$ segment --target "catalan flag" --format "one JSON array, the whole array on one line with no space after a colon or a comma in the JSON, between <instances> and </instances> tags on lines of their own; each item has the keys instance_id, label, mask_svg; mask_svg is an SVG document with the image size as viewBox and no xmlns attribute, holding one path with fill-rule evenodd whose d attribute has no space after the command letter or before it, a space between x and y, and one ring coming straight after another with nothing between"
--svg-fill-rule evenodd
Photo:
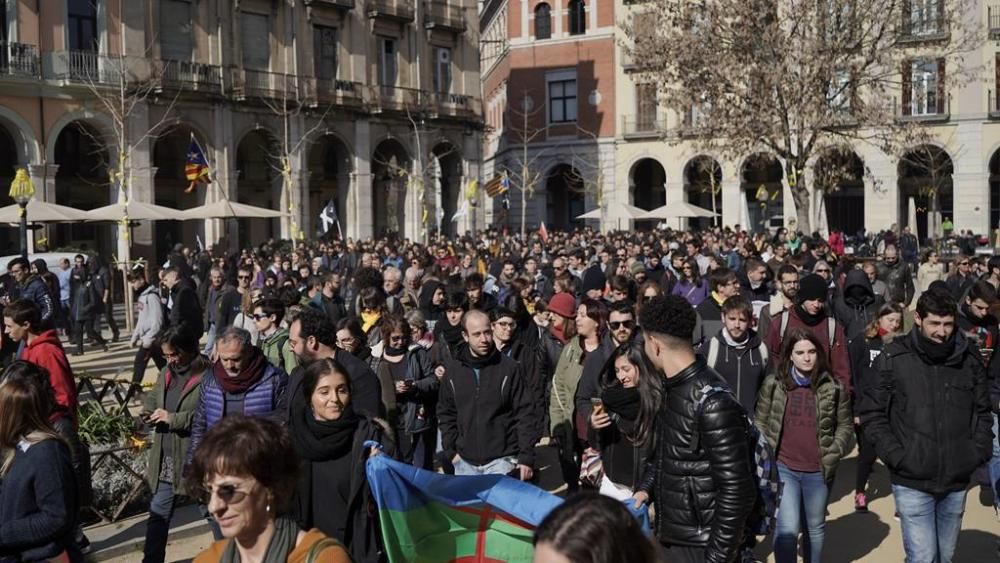
<instances>
[{"instance_id":1,"label":"catalan flag","mask_svg":"<svg viewBox=\"0 0 1000 563\"><path fill-rule=\"evenodd\" d=\"M187 153L187 158L185 166L185 174L186 178L189 182L189 187L185 189L185 193L191 193L196 187L199 182L210 183L210 170L207 159L202 149L192 133L191 139Z\"/></svg>"},{"instance_id":2,"label":"catalan flag","mask_svg":"<svg viewBox=\"0 0 1000 563\"><path fill-rule=\"evenodd\" d=\"M502 174L495 177L488 182L485 187L487 195L491 198L494 198L508 191L510 186L509 179L505 171Z\"/></svg>"}]
</instances>

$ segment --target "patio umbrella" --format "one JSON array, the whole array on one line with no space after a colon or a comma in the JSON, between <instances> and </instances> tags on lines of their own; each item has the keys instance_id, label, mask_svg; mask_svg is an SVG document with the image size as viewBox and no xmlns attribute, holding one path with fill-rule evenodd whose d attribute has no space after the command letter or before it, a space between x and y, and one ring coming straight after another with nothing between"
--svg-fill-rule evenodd
<instances>
[{"instance_id":1,"label":"patio umbrella","mask_svg":"<svg viewBox=\"0 0 1000 563\"><path fill-rule=\"evenodd\" d=\"M663 219L686 218L695 218L702 217L709 218L718 216L719 215L707 209L702 208L686 202L678 202L665 205L645 213L637 219Z\"/></svg>"},{"instance_id":2,"label":"patio umbrella","mask_svg":"<svg viewBox=\"0 0 1000 563\"><path fill-rule=\"evenodd\" d=\"M184 220L201 219L258 218L279 218L289 215L278 211L244 204L225 199L190 209L181 212Z\"/></svg>"},{"instance_id":3,"label":"patio umbrella","mask_svg":"<svg viewBox=\"0 0 1000 563\"><path fill-rule=\"evenodd\" d=\"M30 199L27 205L26 215L30 223L75 222L85 220L89 217L89 213L75 208L42 201L35 199ZM20 223L20 206L15 204L0 208L0 223Z\"/></svg>"},{"instance_id":4,"label":"patio umbrella","mask_svg":"<svg viewBox=\"0 0 1000 563\"><path fill-rule=\"evenodd\" d=\"M621 209L622 213L621 214L630 219L636 219L647 213L647 211L643 209L630 204L610 204L608 208L614 208ZM601 219L601 209L598 208L576 217L576 219Z\"/></svg>"},{"instance_id":5,"label":"patio umbrella","mask_svg":"<svg viewBox=\"0 0 1000 563\"><path fill-rule=\"evenodd\" d=\"M139 201L132 200L125 203L116 203L86 212L86 221L121 221L126 217L130 220L182 220L184 216L182 211L167 207Z\"/></svg>"}]
</instances>

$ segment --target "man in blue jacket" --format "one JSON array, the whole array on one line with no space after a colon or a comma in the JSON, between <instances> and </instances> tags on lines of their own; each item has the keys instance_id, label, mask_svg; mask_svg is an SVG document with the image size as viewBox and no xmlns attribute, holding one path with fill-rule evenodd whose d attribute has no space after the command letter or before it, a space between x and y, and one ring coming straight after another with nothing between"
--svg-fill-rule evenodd
<instances>
[{"instance_id":1,"label":"man in blue jacket","mask_svg":"<svg viewBox=\"0 0 1000 563\"><path fill-rule=\"evenodd\" d=\"M46 330L54 327L55 302L53 296L43 280L38 276L30 275L30 265L27 259L19 256L8 263L7 268L11 275L17 283L19 291L19 298L31 301L37 306L41 314L41 324L38 330Z\"/></svg>"}]
</instances>

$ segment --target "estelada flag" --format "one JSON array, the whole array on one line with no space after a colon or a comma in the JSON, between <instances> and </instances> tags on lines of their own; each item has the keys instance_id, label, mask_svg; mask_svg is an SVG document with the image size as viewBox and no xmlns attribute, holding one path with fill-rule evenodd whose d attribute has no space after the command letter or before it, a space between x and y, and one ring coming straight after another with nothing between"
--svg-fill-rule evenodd
<instances>
[{"instance_id":1,"label":"estelada flag","mask_svg":"<svg viewBox=\"0 0 1000 563\"><path fill-rule=\"evenodd\" d=\"M189 183L189 187L185 189L185 193L191 193L196 187L199 182L210 183L210 170L207 159L204 152L192 133L191 139L187 153L187 158L185 166L185 176Z\"/></svg>"},{"instance_id":2,"label":"estelada flag","mask_svg":"<svg viewBox=\"0 0 1000 563\"><path fill-rule=\"evenodd\" d=\"M539 236L542 240L543 244L547 245L548 241L548 233L544 222L542 222L538 231Z\"/></svg>"},{"instance_id":3,"label":"estelada flag","mask_svg":"<svg viewBox=\"0 0 1000 563\"><path fill-rule=\"evenodd\" d=\"M501 195L509 190L509 180L506 173L506 171L490 180L485 186L486 192L489 197L494 198Z\"/></svg>"}]
</instances>

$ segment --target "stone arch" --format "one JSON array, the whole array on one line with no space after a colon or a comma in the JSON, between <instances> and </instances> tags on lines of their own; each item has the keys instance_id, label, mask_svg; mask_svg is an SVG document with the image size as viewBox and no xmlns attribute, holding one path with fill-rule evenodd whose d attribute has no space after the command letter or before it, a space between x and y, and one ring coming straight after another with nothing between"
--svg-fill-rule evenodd
<instances>
[{"instance_id":1,"label":"stone arch","mask_svg":"<svg viewBox=\"0 0 1000 563\"><path fill-rule=\"evenodd\" d=\"M551 167L545 177L546 195L546 225L556 229L568 230L583 224L575 218L585 212L585 185L579 171L569 164L559 163Z\"/></svg>"},{"instance_id":2,"label":"stone arch","mask_svg":"<svg viewBox=\"0 0 1000 563\"><path fill-rule=\"evenodd\" d=\"M954 161L948 152L939 145L928 143L914 147L904 152L899 161L897 169L899 200L898 214L900 227L910 227L921 240L945 234L941 226L945 218L954 220L954 187L953 183ZM911 201L915 213L911 220ZM914 219L916 224L910 224Z\"/></svg>"},{"instance_id":3,"label":"stone arch","mask_svg":"<svg viewBox=\"0 0 1000 563\"><path fill-rule=\"evenodd\" d=\"M849 146L830 148L822 152L813 163L813 187L823 193L822 203L825 208L828 231L840 231L848 235L854 235L864 228L865 184L865 164L859 155Z\"/></svg>"},{"instance_id":4,"label":"stone arch","mask_svg":"<svg viewBox=\"0 0 1000 563\"><path fill-rule=\"evenodd\" d=\"M688 220L689 228L700 230L708 229L719 222L722 212L722 186L723 174L721 164L714 158L707 155L698 155L689 160L684 166L684 190L686 201L692 204L714 212L719 215L714 218L693 218Z\"/></svg>"},{"instance_id":5,"label":"stone arch","mask_svg":"<svg viewBox=\"0 0 1000 563\"><path fill-rule=\"evenodd\" d=\"M13 110L0 105L0 125L5 129L14 142L17 153L17 165L41 164L41 150L33 128L26 120Z\"/></svg>"},{"instance_id":6,"label":"stone arch","mask_svg":"<svg viewBox=\"0 0 1000 563\"><path fill-rule=\"evenodd\" d=\"M71 124L79 122L86 124L94 130L101 139L109 154L117 154L117 142L114 136L114 126L112 121L107 115L87 109L64 113L57 119L49 129L46 139L50 140L45 148L46 152L46 162L55 162L55 143L50 141L59 137L65 128Z\"/></svg>"},{"instance_id":7,"label":"stone arch","mask_svg":"<svg viewBox=\"0 0 1000 563\"><path fill-rule=\"evenodd\" d=\"M403 234L406 224L407 190L411 164L410 154L398 139L389 137L376 145L371 163L373 208L373 221L375 237L387 234Z\"/></svg>"},{"instance_id":8,"label":"stone arch","mask_svg":"<svg viewBox=\"0 0 1000 563\"><path fill-rule=\"evenodd\" d=\"M175 121L170 125L161 129L159 134L152 142L152 165L155 170L153 181L153 199L156 204L182 210L194 208L205 204L208 192L217 187L200 183L190 193L186 193L189 184L185 175L185 167L192 134L210 160L211 158L207 140L199 130L185 122ZM163 262L175 243L182 242L189 246L193 246L197 236L206 241L203 221L158 221L153 223L154 236L153 240L155 255L159 263Z\"/></svg>"},{"instance_id":9,"label":"stone arch","mask_svg":"<svg viewBox=\"0 0 1000 563\"><path fill-rule=\"evenodd\" d=\"M82 210L88 210L111 204L116 195L109 177L109 167L111 163L112 148L103 143L105 137L89 121L77 120L61 128L51 144L52 162L58 166L55 178L55 202ZM71 246L97 250L106 257L111 255L113 240L113 232L105 225L92 223L57 224L54 246Z\"/></svg>"},{"instance_id":10,"label":"stone arch","mask_svg":"<svg viewBox=\"0 0 1000 563\"><path fill-rule=\"evenodd\" d=\"M741 191L744 195L748 212L748 229L755 231L768 228L784 226L783 195L783 180L784 174L781 162L775 155L759 151L748 156L740 166Z\"/></svg>"},{"instance_id":11,"label":"stone arch","mask_svg":"<svg viewBox=\"0 0 1000 563\"><path fill-rule=\"evenodd\" d=\"M248 132L242 137L237 145L235 162L238 173L238 188L236 192L237 200L242 203L276 210L280 208L281 200L281 179L280 167L276 156L278 152L276 136L265 128L257 128ZM239 231L242 238L249 241L265 241L272 237L276 239L280 236L280 219L239 219Z\"/></svg>"},{"instance_id":12,"label":"stone arch","mask_svg":"<svg viewBox=\"0 0 1000 563\"><path fill-rule=\"evenodd\" d=\"M314 234L318 236L323 234L322 225L318 219L318 215L331 199L335 201L340 227L340 232L334 226L330 236L347 231L347 206L348 196L353 187L351 183L353 168L353 153L349 145L337 134L329 132L314 139L310 145L306 162L309 172L309 192L305 204L307 211L307 225L311 222L315 222L316 228L305 227L308 235Z\"/></svg>"}]
</instances>

